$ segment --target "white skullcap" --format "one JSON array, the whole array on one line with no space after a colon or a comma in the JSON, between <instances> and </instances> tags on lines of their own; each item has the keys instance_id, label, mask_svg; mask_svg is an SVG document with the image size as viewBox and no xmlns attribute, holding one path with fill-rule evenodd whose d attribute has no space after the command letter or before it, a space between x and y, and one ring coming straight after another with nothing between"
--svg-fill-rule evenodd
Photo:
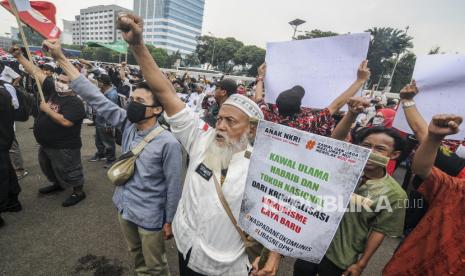
<instances>
[{"instance_id":1,"label":"white skullcap","mask_svg":"<svg viewBox=\"0 0 465 276\"><path fill-rule=\"evenodd\" d=\"M234 94L230 96L229 96L227 100L224 102L224 105L230 105L238 108L251 118L256 118L261 120L265 119L263 113L259 107L254 101L250 99L245 96L238 94Z\"/></svg>"}]
</instances>

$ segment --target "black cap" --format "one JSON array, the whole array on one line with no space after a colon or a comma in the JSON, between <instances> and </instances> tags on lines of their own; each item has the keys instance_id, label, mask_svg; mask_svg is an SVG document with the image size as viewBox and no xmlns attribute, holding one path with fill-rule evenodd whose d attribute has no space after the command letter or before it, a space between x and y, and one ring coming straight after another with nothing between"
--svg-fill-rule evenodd
<instances>
[{"instance_id":1,"label":"black cap","mask_svg":"<svg viewBox=\"0 0 465 276\"><path fill-rule=\"evenodd\" d=\"M305 93L304 88L298 85L290 89L284 91L279 94L276 100L276 104L280 115L289 116L299 112L300 110L302 98L304 97Z\"/></svg>"},{"instance_id":2,"label":"black cap","mask_svg":"<svg viewBox=\"0 0 465 276\"><path fill-rule=\"evenodd\" d=\"M112 84L111 79L108 75L104 74L102 74L97 77L97 81L103 83L105 85L110 85Z\"/></svg>"},{"instance_id":3,"label":"black cap","mask_svg":"<svg viewBox=\"0 0 465 276\"><path fill-rule=\"evenodd\" d=\"M237 86L236 81L235 81L232 79L224 79L216 83L216 87L218 87L222 89L227 91L228 96L230 96L233 94L237 93Z\"/></svg>"}]
</instances>

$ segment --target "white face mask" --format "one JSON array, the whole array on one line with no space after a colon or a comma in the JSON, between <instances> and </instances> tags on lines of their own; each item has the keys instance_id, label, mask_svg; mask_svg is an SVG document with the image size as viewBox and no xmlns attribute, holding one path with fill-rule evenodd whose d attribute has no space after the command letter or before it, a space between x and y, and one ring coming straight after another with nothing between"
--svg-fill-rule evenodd
<instances>
[{"instance_id":1,"label":"white face mask","mask_svg":"<svg viewBox=\"0 0 465 276\"><path fill-rule=\"evenodd\" d=\"M385 118L379 117L374 117L372 124L372 125L377 126L383 125L384 119Z\"/></svg>"},{"instance_id":2,"label":"white face mask","mask_svg":"<svg viewBox=\"0 0 465 276\"><path fill-rule=\"evenodd\" d=\"M461 158L465 159L465 147L462 143L457 149L455 153Z\"/></svg>"},{"instance_id":3,"label":"white face mask","mask_svg":"<svg viewBox=\"0 0 465 276\"><path fill-rule=\"evenodd\" d=\"M69 88L69 84L65 84L61 82L57 81L55 81L55 89L57 93L64 93L71 92L71 89Z\"/></svg>"}]
</instances>

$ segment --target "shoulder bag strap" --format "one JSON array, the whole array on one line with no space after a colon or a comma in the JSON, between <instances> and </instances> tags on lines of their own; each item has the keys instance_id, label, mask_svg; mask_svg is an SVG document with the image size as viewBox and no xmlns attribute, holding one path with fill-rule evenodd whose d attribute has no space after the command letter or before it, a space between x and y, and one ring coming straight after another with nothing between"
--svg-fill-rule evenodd
<instances>
[{"instance_id":1,"label":"shoulder bag strap","mask_svg":"<svg viewBox=\"0 0 465 276\"><path fill-rule=\"evenodd\" d=\"M233 225L243 241L246 248L248 245L248 240L245 234L242 230L238 225L236 219L235 219L231 210L228 203L227 202L222 191L222 189L215 175L212 175L215 184L216 190L219 197L220 201L230 220Z\"/></svg>"},{"instance_id":2,"label":"shoulder bag strap","mask_svg":"<svg viewBox=\"0 0 465 276\"><path fill-rule=\"evenodd\" d=\"M134 155L137 156L138 156L149 142L164 131L164 128L163 128L159 126L157 128L153 130L146 136L143 139L136 147L131 150Z\"/></svg>"}]
</instances>

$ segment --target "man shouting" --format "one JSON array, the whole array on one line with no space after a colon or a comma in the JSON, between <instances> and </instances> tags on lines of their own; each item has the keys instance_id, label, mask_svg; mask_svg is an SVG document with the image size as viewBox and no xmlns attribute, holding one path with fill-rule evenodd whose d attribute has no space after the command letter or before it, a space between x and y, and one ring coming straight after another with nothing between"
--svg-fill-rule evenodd
<instances>
[{"instance_id":1,"label":"man shouting","mask_svg":"<svg viewBox=\"0 0 465 276\"><path fill-rule=\"evenodd\" d=\"M241 95L232 95L222 104L218 114L215 130L203 121L177 97L175 89L159 68L144 44L142 32L144 23L140 18L132 14L124 14L119 17L117 24L135 57L148 84L159 100L165 111L165 118L170 125L173 133L189 153L190 161L182 194L173 223L173 231L179 253L179 262L181 275L247 275L250 266L241 237L225 211L215 188L215 181L221 182L221 190L236 220L238 218L249 165L249 161L244 155L246 151L250 151L255 129L250 123L251 119L262 119L263 115L259 107L252 101ZM271 253L264 268L259 271L255 265L253 274L262 275L276 275L280 257L278 253Z\"/></svg>"}]
</instances>

